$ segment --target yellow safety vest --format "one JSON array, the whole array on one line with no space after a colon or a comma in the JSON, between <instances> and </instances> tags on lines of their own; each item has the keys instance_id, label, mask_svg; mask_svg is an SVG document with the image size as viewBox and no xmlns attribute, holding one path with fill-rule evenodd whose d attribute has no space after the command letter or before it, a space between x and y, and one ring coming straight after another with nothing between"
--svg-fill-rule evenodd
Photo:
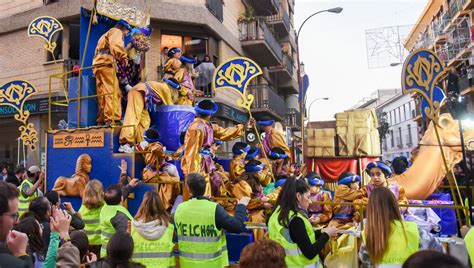
<instances>
[{"instance_id":1,"label":"yellow safety vest","mask_svg":"<svg viewBox=\"0 0 474 268\"><path fill-rule=\"evenodd\" d=\"M191 199L179 205L175 213L174 219L178 237L179 257L180 267L184 268L191 267L202 267L211 268L229 266L228 255L225 235L223 231L218 229L215 224L215 213L217 204L208 200Z\"/></svg>"},{"instance_id":2,"label":"yellow safety vest","mask_svg":"<svg viewBox=\"0 0 474 268\"><path fill-rule=\"evenodd\" d=\"M275 211L271 216L268 222L268 230L270 239L275 241L279 243L285 250L286 255L285 258L285 263L290 267L315 267L319 261L319 256L317 256L311 260L306 258L298 247L296 243L293 242L289 236L289 230L280 224L278 220L279 215L281 210L278 206ZM293 217L297 217L303 220L305 226L305 230L312 244L314 244L316 241L315 235L311 224L307 218L303 214L299 213L290 212L289 219L289 223Z\"/></svg>"},{"instance_id":3,"label":"yellow safety vest","mask_svg":"<svg viewBox=\"0 0 474 268\"><path fill-rule=\"evenodd\" d=\"M379 265L386 264L393 264L402 265L411 255L419 250L419 235L418 228L417 224L413 222L403 221L395 221L391 223L391 232L389 237L387 246L386 251ZM364 231L363 238L365 242L365 232ZM406 234L406 240L404 239Z\"/></svg>"},{"instance_id":4,"label":"yellow safety vest","mask_svg":"<svg viewBox=\"0 0 474 268\"><path fill-rule=\"evenodd\" d=\"M174 246L173 239L174 226L170 223L167 228L166 232L162 236L162 237L156 240L148 240L140 235L136 230L136 229L132 224L131 235L134 241L134 250L132 258L133 261L138 262L148 267L176 267L175 258L173 255L173 250Z\"/></svg>"},{"instance_id":5,"label":"yellow safety vest","mask_svg":"<svg viewBox=\"0 0 474 268\"><path fill-rule=\"evenodd\" d=\"M106 204L102 207L100 214L100 220L101 242L101 257L105 257L107 254L107 246L110 238L116 231L111 222L111 219L116 216L117 212L122 212L128 217L130 221L133 221L133 217L132 217L127 209L120 205L116 205L110 206Z\"/></svg>"},{"instance_id":6,"label":"yellow safety vest","mask_svg":"<svg viewBox=\"0 0 474 268\"><path fill-rule=\"evenodd\" d=\"M100 219L100 214L102 207L101 207L94 209L88 209L83 203L79 209L79 213L85 225L84 230L87 236L89 241L89 245L101 245Z\"/></svg>"},{"instance_id":7,"label":"yellow safety vest","mask_svg":"<svg viewBox=\"0 0 474 268\"><path fill-rule=\"evenodd\" d=\"M470 258L471 266L472 267L474 267L474 228L471 228L466 235L464 239L465 239L465 244Z\"/></svg>"},{"instance_id":8,"label":"yellow safety vest","mask_svg":"<svg viewBox=\"0 0 474 268\"><path fill-rule=\"evenodd\" d=\"M25 179L18 188L19 192L20 190L19 199L18 211L20 217L25 213L27 212L29 208L29 204L31 201L39 196L39 193L37 189L31 196L24 197L22 190L23 186L26 184L31 188L35 185L32 183L27 179Z\"/></svg>"}]
</instances>

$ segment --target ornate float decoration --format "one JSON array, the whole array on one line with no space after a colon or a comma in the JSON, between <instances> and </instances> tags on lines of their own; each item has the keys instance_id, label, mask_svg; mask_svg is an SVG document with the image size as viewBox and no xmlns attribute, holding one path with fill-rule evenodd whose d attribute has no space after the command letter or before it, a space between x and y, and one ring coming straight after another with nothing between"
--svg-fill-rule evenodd
<instances>
[{"instance_id":1,"label":"ornate float decoration","mask_svg":"<svg viewBox=\"0 0 474 268\"><path fill-rule=\"evenodd\" d=\"M0 106L7 106L11 107L16 110L17 113L13 116L17 120L23 124L19 127L20 133L20 138L25 145L29 147L30 150L35 151L36 149L36 144L38 141L38 136L33 123L28 123L27 121L31 112L23 108L28 98L37 93L36 88L30 83L26 81L22 80L12 80L0 86Z\"/></svg>"},{"instance_id":2,"label":"ornate float decoration","mask_svg":"<svg viewBox=\"0 0 474 268\"><path fill-rule=\"evenodd\" d=\"M45 45L44 48L52 54L55 55L53 53L57 46L57 43L53 41L54 34L58 32L63 30L63 26L56 18L48 16L43 16L36 18L29 23L28 29L28 36L34 36L39 37L45 41Z\"/></svg>"}]
</instances>

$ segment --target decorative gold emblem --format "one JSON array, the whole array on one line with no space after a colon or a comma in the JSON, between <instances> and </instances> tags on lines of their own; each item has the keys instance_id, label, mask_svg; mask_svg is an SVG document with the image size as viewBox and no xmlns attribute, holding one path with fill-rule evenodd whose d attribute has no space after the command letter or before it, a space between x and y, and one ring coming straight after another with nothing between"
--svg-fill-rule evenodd
<instances>
[{"instance_id":1,"label":"decorative gold emblem","mask_svg":"<svg viewBox=\"0 0 474 268\"><path fill-rule=\"evenodd\" d=\"M56 42L52 40L55 33L59 31L63 30L63 26L56 18L48 16L43 16L36 18L29 24L28 31L28 36L37 36L45 40L45 46L44 44L45 49L49 51L52 55L54 50L57 46Z\"/></svg>"},{"instance_id":2,"label":"decorative gold emblem","mask_svg":"<svg viewBox=\"0 0 474 268\"><path fill-rule=\"evenodd\" d=\"M30 112L24 109L24 105L28 98L33 95L37 93L36 88L30 83L26 81L22 80L14 80L6 83L0 87L0 106L8 106L13 108L18 112L13 116L17 120L24 124L19 127L20 133L20 138L26 146L27 145L32 151L36 151L36 144L38 140L37 132L34 128L33 123L27 123L28 117L29 119Z\"/></svg>"}]
</instances>

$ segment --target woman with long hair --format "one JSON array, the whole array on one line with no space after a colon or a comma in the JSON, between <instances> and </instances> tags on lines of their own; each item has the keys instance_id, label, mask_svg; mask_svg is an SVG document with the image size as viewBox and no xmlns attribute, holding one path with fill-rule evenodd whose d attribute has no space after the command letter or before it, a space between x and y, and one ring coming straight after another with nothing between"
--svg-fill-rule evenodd
<instances>
[{"instance_id":1,"label":"woman with long hair","mask_svg":"<svg viewBox=\"0 0 474 268\"><path fill-rule=\"evenodd\" d=\"M104 204L104 200L103 185L99 180L93 179L88 182L85 187L82 202L79 212L85 224L84 229L89 241L89 251L93 252L94 254L99 255L100 250L101 246L101 235L99 227L100 217L100 212Z\"/></svg>"},{"instance_id":2,"label":"woman with long hair","mask_svg":"<svg viewBox=\"0 0 474 268\"><path fill-rule=\"evenodd\" d=\"M154 267L159 267L157 266L146 266L140 263L132 262L131 259L134 254L134 242L130 234L120 231L118 231L111 237L107 246L107 252L106 257L101 259L94 263L90 264L90 268L131 268Z\"/></svg>"},{"instance_id":3,"label":"woman with long hair","mask_svg":"<svg viewBox=\"0 0 474 268\"><path fill-rule=\"evenodd\" d=\"M173 253L174 243L172 242L173 238L174 227L171 223L171 216L164 207L159 195L156 191L148 191L145 194L131 227L131 235L135 244L134 248L133 261L139 262L148 267L168 267L175 266L175 260ZM153 256L154 251L162 253L161 255Z\"/></svg>"},{"instance_id":4,"label":"woman with long hair","mask_svg":"<svg viewBox=\"0 0 474 268\"><path fill-rule=\"evenodd\" d=\"M49 201L46 197L37 197L30 202L28 210L21 218L25 218L29 216L33 216L41 225L43 230L42 235L42 240L43 238L45 248L49 247L51 229L50 226L50 216L51 218L52 207Z\"/></svg>"},{"instance_id":5,"label":"woman with long hair","mask_svg":"<svg viewBox=\"0 0 474 268\"><path fill-rule=\"evenodd\" d=\"M367 218L365 228L363 232L363 241L359 253L359 257L365 266L372 267L384 267L381 265L395 265L400 267L409 256L421 249L432 249L442 251L442 246L432 235L423 229L419 228L416 223L403 221L397 201L393 193L387 187L379 187L372 190L368 203L367 210Z\"/></svg>"},{"instance_id":6,"label":"woman with long hair","mask_svg":"<svg viewBox=\"0 0 474 268\"><path fill-rule=\"evenodd\" d=\"M46 250L44 242L42 238L43 228L41 224L36 220L34 216L27 216L22 219L13 229L22 233L26 234L28 237L28 253L32 258L34 262L35 268L43 267L44 259L45 261Z\"/></svg>"},{"instance_id":7,"label":"woman with long hair","mask_svg":"<svg viewBox=\"0 0 474 268\"><path fill-rule=\"evenodd\" d=\"M338 229L334 227L329 227L325 228L320 231L313 231L313 227L308 219L307 212L310 202L310 189L307 183L303 180L293 177L289 177L284 184L282 189L278 197L274 211L269 220L268 225L269 237L280 244L285 250L286 254L285 261L288 266L318 267L320 263L318 255L326 244L329 238L337 235Z\"/></svg>"}]
</instances>

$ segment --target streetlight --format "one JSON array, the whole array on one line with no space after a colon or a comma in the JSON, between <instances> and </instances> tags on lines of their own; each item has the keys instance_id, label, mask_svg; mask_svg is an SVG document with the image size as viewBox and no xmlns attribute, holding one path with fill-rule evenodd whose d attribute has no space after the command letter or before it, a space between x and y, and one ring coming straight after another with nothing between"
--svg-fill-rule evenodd
<instances>
[{"instance_id":1,"label":"streetlight","mask_svg":"<svg viewBox=\"0 0 474 268\"><path fill-rule=\"evenodd\" d=\"M341 7L336 7L334 8L318 11L312 14L306 18L300 26L297 32L296 38L297 52L297 57L298 67L297 72L298 86L300 91L302 90L301 65L300 67L301 60L300 62L299 47L299 38L302 28L307 21L314 16L318 14L326 12L338 14L338 13L342 12L343 8ZM303 142L305 140L304 133L304 121L305 115L304 117L305 105L305 99L304 92L300 92L301 95L300 104L300 110L302 114L301 119L301 138ZM303 145L302 150L302 156L304 162L305 149Z\"/></svg>"},{"instance_id":2,"label":"streetlight","mask_svg":"<svg viewBox=\"0 0 474 268\"><path fill-rule=\"evenodd\" d=\"M312 101L309 106L308 111L308 123L310 122L311 108L313 104L314 103L319 100L327 100L325 101L329 100L329 97L325 97L323 98L317 98Z\"/></svg>"}]
</instances>

